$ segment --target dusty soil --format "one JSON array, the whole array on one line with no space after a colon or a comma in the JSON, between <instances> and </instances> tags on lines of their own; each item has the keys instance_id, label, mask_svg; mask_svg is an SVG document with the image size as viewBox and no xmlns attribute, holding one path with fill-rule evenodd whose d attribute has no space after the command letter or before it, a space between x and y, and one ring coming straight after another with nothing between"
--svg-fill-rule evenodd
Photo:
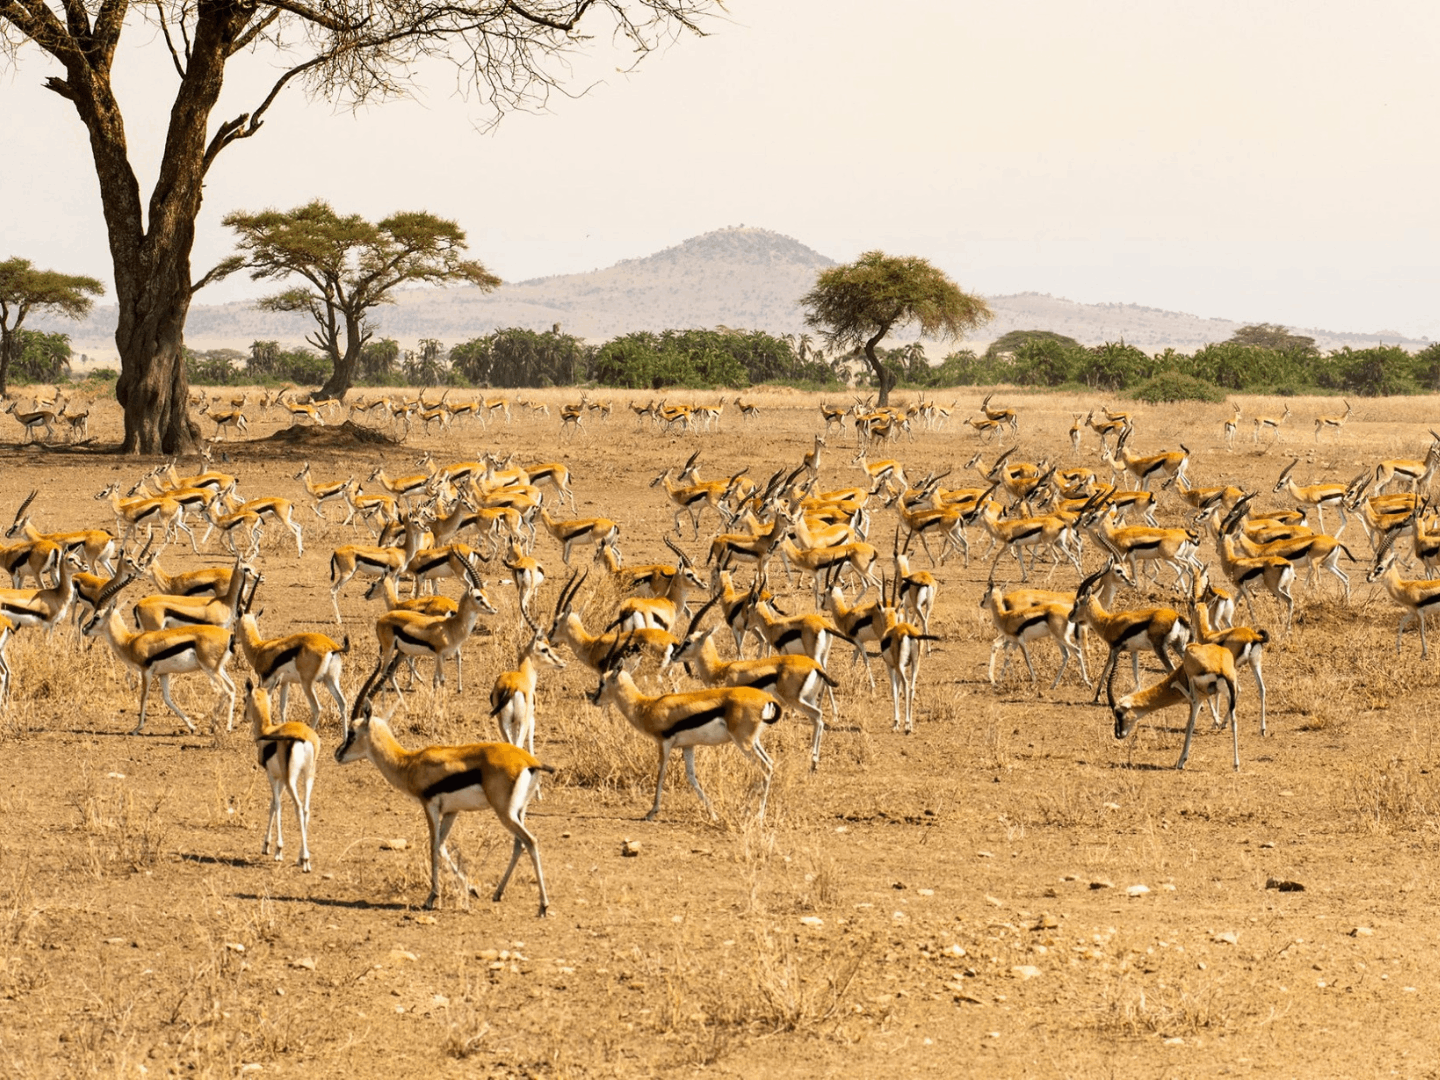
<instances>
[{"instance_id":1,"label":"dusty soil","mask_svg":"<svg viewBox=\"0 0 1440 1080\"><path fill-rule=\"evenodd\" d=\"M978 602L987 567L944 565L935 628L944 639L922 666L915 735L892 734L890 703L837 648L830 668L844 683L817 774L808 771L808 727L788 717L765 736L778 766L765 824L750 819L753 774L733 749L700 750L701 777L723 813L713 824L674 769L659 822L639 822L654 790L654 751L618 717L587 704L595 679L576 664L542 675L537 753L560 770L532 810L554 907L537 921L533 877L523 864L502 903L463 899L446 879L441 911L421 912L429 878L422 814L366 764L336 766L337 716L326 713L312 832L315 873L294 866L298 835L287 807L287 861L260 857L269 793L245 730L191 736L157 703L145 735L130 737L138 699L103 645L22 633L10 647L16 694L0 725L8 767L0 797L0 1075L523 1076L1215 1075L1436 1076L1437 945L1437 674L1411 633L1395 655L1396 605L1353 566L1354 600L1344 607L1332 580L1305 588L1292 632L1264 600L1271 737L1260 741L1253 683L1241 675L1241 772L1231 772L1229 733L1201 731L1186 771L1174 771L1185 714L1171 711L1123 744L1076 675L1037 695L1016 670L995 690L985 676L993 630ZM570 465L582 511L618 518L628 562L670 557L659 541L671 512L650 479L700 446L707 476L797 464L821 425L815 397L762 393L763 419L746 427L731 407L718 434L671 438L640 431L627 411L562 444L556 416L424 437L382 453L393 474L430 448L442 462L497 448ZM1302 479L1347 478L1385 456L1423 456L1433 400L1364 402L1338 438L1314 445L1309 419L1335 402L1297 398L1279 448L1222 447L1223 407L1136 408L1137 450L1187 443L1194 482L1272 486L1293 447ZM383 449L266 444L277 417L253 422L250 442L224 446L246 494L294 497L307 536L304 558L272 528L263 555L265 632L334 629L327 594L328 553L352 533L316 520L294 475L307 452L318 477L369 476ZM112 514L90 496L114 479L129 487L142 462L11 446L0 451L0 506L12 507L34 486L41 527L109 526ZM467 648L465 693L415 694L395 727L408 745L496 738L485 698L494 675L515 661L514 594L499 588L501 612ZM1021 412L1021 454L1069 459L1070 414L1099 402L1012 395ZM463 818L454 838L474 881L492 888L510 850L491 816ZM962 466L978 441L953 425L891 448L916 473ZM374 662L373 608L353 586L341 601L355 645L345 676L351 694ZM833 487L857 482L852 449L832 439L823 473ZM202 718L216 699L203 678L179 678L177 699ZM547 600L562 577L559 549L543 532L536 553L551 571ZM119 435L114 404L93 414L97 446ZM219 562L175 545L164 553L167 569ZM1051 643L1033 649L1045 686L1059 661ZM888 549L893 515L878 513L872 538ZM1370 550L1354 523L1344 540L1363 562ZM587 626L605 620L608 594L586 606ZM1247 416L1280 404L1239 399ZM1170 495L1161 520L1182 518Z\"/></svg>"}]
</instances>

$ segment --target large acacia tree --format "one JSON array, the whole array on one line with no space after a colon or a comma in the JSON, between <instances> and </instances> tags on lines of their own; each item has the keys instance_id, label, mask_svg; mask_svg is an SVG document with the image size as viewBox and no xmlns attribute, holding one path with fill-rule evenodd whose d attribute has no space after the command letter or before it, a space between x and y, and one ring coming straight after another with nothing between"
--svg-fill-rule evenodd
<instances>
[{"instance_id":1,"label":"large acacia tree","mask_svg":"<svg viewBox=\"0 0 1440 1080\"><path fill-rule=\"evenodd\" d=\"M829 347L843 349L862 348L880 389L879 403L886 406L895 378L878 357L876 348L890 331L917 323L922 336L954 341L991 319L993 314L983 298L964 293L948 276L920 257L891 257L879 251L869 251L854 262L821 270L811 291L801 299L808 325L820 331Z\"/></svg>"},{"instance_id":2,"label":"large acacia tree","mask_svg":"<svg viewBox=\"0 0 1440 1080\"><path fill-rule=\"evenodd\" d=\"M192 296L217 273L192 274L191 255L205 177L227 146L256 134L277 97L292 84L336 101L352 104L402 93L413 68L427 56L451 57L497 118L511 108L541 106L568 72L564 54L586 40L584 33L609 30L641 55L681 31L698 31L696 20L718 0L458 0L442 3L377 0L362 4L328 0L0 0L0 54L35 46L61 67L44 85L71 103L88 133L109 241L119 315L115 339L122 363L116 394L125 412L125 452L170 453L185 449L198 434L187 416L182 332ZM133 38L158 32L168 46L178 86L164 122L166 134L156 180L147 200L129 155L125 115L113 86L113 65L127 28ZM245 56L277 70L269 90L247 110L211 123L229 67Z\"/></svg>"},{"instance_id":3,"label":"large acacia tree","mask_svg":"<svg viewBox=\"0 0 1440 1080\"><path fill-rule=\"evenodd\" d=\"M393 290L407 283L440 284L459 281L490 291L501 282L479 262L464 259L465 234L456 223L422 212L400 212L374 224L357 215L338 215L327 203L317 200L291 211L233 212L222 221L237 233L238 263L250 268L252 280L301 279L304 283L258 301L265 310L309 313L316 328L306 339L332 360L332 374L316 397L342 399L352 386L362 349L373 334L366 315L374 307L393 302Z\"/></svg>"},{"instance_id":4,"label":"large acacia tree","mask_svg":"<svg viewBox=\"0 0 1440 1080\"><path fill-rule=\"evenodd\" d=\"M103 283L91 277L37 269L27 259L16 257L0 261L0 395L7 393L10 365L20 352L20 332L26 317L32 311L81 318L91 310L94 296L103 294Z\"/></svg>"}]
</instances>

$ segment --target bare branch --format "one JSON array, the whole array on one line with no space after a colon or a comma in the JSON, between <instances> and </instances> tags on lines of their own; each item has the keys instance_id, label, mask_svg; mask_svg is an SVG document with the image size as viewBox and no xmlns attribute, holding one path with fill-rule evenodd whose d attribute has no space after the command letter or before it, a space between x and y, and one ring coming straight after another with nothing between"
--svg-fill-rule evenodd
<instances>
[{"instance_id":1,"label":"bare branch","mask_svg":"<svg viewBox=\"0 0 1440 1080\"><path fill-rule=\"evenodd\" d=\"M162 0L155 0L154 5L156 9L157 19L161 29L163 37L172 59L173 64L178 75L183 80L186 74L185 68L181 61L170 34L168 23L164 9ZM183 30L183 15L181 25Z\"/></svg>"},{"instance_id":2,"label":"bare branch","mask_svg":"<svg viewBox=\"0 0 1440 1080\"><path fill-rule=\"evenodd\" d=\"M190 291L192 295L207 285L224 278L244 267L245 261L243 257L236 255L228 257L213 267L197 281L192 283Z\"/></svg>"},{"instance_id":3,"label":"bare branch","mask_svg":"<svg viewBox=\"0 0 1440 1080\"><path fill-rule=\"evenodd\" d=\"M246 48L280 17L282 11L278 8L273 8L236 39L230 50L232 56Z\"/></svg>"}]
</instances>

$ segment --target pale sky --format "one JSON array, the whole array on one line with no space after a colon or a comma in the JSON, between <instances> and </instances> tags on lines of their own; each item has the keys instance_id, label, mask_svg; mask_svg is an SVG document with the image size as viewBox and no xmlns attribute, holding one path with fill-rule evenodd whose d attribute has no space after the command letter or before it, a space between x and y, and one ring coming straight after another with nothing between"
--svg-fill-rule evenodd
<instances>
[{"instance_id":1,"label":"pale sky","mask_svg":"<svg viewBox=\"0 0 1440 1080\"><path fill-rule=\"evenodd\" d=\"M375 218L405 208L456 218L469 233L472 252L506 280L580 271L647 254L718 226L745 224L779 230L840 261L871 248L929 257L968 289L990 294L1035 290L1086 302L1135 303L1216 317L1440 338L1440 61L1440 5L1430 0L1160 3L1137 0L1013 0L1005 5L923 0L732 0L707 39L685 38L624 76L607 50L576 64L575 83L603 80L585 97L553 100L549 113L512 115L489 135L474 129L484 109L454 94L454 73L443 65L418 72L421 96L352 114L288 91L260 134L225 151L210 175L194 260L197 275L230 249L218 219L231 208L294 207L316 196ZM39 87L50 66L33 48L0 75L0 257L23 254L42 266L110 278L89 144L70 104ZM132 27L119 83L133 152L147 190L176 77L148 28ZM214 123L251 107L274 58L256 56L233 70ZM256 295L247 279L237 278L196 297L201 304Z\"/></svg>"}]
</instances>

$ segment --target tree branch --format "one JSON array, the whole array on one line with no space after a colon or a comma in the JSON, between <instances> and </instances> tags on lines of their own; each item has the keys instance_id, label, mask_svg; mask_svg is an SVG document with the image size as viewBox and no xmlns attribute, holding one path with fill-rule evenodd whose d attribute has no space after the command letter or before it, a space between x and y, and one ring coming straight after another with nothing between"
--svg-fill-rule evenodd
<instances>
[{"instance_id":1,"label":"tree branch","mask_svg":"<svg viewBox=\"0 0 1440 1080\"><path fill-rule=\"evenodd\" d=\"M281 12L279 8L273 8L238 37L231 47L229 55L234 55L250 45L263 31L279 18Z\"/></svg>"},{"instance_id":2,"label":"tree branch","mask_svg":"<svg viewBox=\"0 0 1440 1080\"><path fill-rule=\"evenodd\" d=\"M171 56L176 72L182 80L185 78L186 72L171 38L162 0L154 0L158 21L167 47Z\"/></svg>"},{"instance_id":3,"label":"tree branch","mask_svg":"<svg viewBox=\"0 0 1440 1080\"><path fill-rule=\"evenodd\" d=\"M240 269L245 265L245 259L241 256L236 255L228 257L213 267L197 281L193 283L190 288L191 295L209 284L222 279Z\"/></svg>"},{"instance_id":4,"label":"tree branch","mask_svg":"<svg viewBox=\"0 0 1440 1080\"><path fill-rule=\"evenodd\" d=\"M263 124L262 117L282 90L292 79L330 60L334 53L326 52L288 70L277 80L264 100L253 112L243 113L235 119L222 124L213 137L205 153L201 167L201 175L206 174L219 153L227 146L236 140L253 136Z\"/></svg>"},{"instance_id":5,"label":"tree branch","mask_svg":"<svg viewBox=\"0 0 1440 1080\"><path fill-rule=\"evenodd\" d=\"M593 0L579 0L570 18L562 22L533 13L520 5L507 0L503 8L512 12L534 25L568 33L575 27L588 9L592 6Z\"/></svg>"}]
</instances>

